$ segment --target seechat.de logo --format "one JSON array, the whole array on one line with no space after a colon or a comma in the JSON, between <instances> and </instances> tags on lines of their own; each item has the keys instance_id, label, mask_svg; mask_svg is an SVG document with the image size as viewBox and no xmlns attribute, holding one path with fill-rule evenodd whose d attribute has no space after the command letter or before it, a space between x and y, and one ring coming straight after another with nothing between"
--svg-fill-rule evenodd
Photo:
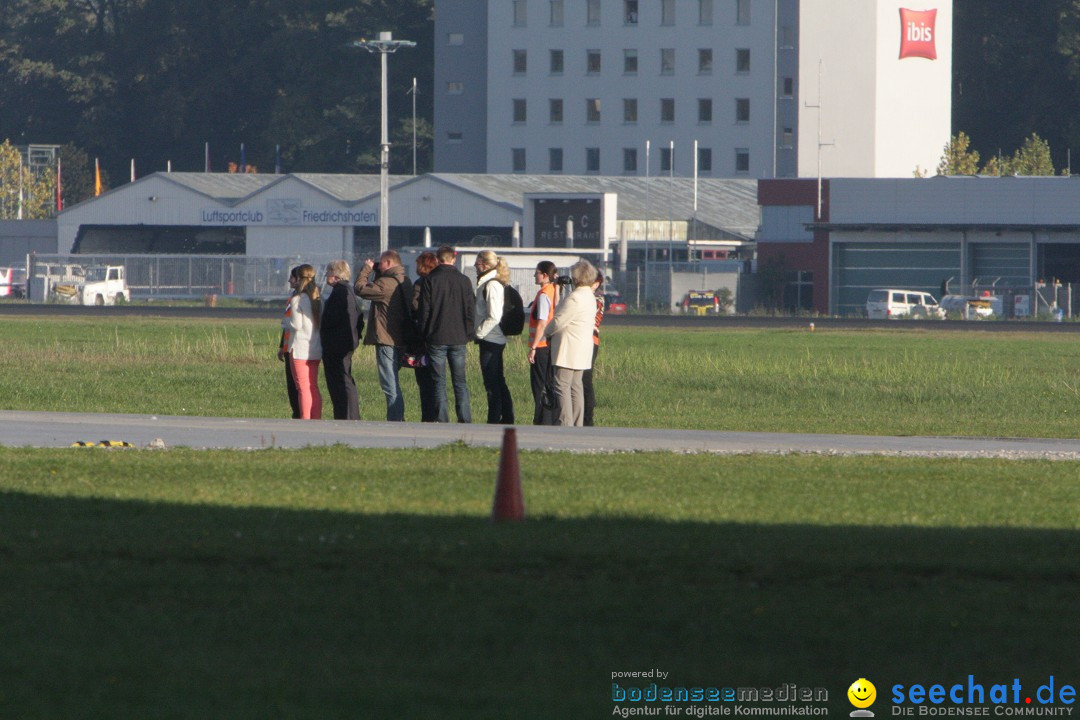
<instances>
[{"instance_id":1,"label":"seechat.de logo","mask_svg":"<svg viewBox=\"0 0 1080 720\"><path fill-rule=\"evenodd\" d=\"M932 60L936 60L936 9L921 11L902 8L899 10L901 23L900 59L916 57Z\"/></svg>"}]
</instances>

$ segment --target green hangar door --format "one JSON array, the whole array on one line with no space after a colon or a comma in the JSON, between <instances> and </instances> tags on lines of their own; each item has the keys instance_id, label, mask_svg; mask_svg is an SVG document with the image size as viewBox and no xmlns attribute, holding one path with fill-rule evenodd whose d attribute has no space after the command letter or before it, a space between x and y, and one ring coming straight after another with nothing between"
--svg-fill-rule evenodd
<instances>
[{"instance_id":1,"label":"green hangar door","mask_svg":"<svg viewBox=\"0 0 1080 720\"><path fill-rule=\"evenodd\" d=\"M833 313L840 315L865 315L867 297L871 290L878 288L908 289L929 292L939 299L943 282L950 278L960 279L960 242L846 242L833 244Z\"/></svg>"}]
</instances>

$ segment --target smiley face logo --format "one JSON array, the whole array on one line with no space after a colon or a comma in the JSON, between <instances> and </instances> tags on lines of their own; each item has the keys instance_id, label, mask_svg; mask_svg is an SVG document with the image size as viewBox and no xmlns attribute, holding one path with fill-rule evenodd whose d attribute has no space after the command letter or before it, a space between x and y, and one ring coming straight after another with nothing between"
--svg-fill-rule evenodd
<instances>
[{"instance_id":1,"label":"smiley face logo","mask_svg":"<svg viewBox=\"0 0 1080 720\"><path fill-rule=\"evenodd\" d=\"M873 704L876 699L876 688L871 682L864 678L860 678L849 687L847 694L849 700L854 707L862 709L866 708Z\"/></svg>"}]
</instances>

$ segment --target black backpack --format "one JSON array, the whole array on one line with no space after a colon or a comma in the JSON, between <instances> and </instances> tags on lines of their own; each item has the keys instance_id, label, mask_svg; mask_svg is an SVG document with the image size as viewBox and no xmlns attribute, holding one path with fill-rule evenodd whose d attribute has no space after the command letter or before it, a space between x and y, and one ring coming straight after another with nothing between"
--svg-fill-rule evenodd
<instances>
[{"instance_id":1,"label":"black backpack","mask_svg":"<svg viewBox=\"0 0 1080 720\"><path fill-rule=\"evenodd\" d=\"M502 317L499 324L499 328L505 336L520 335L523 331L525 323L525 316L523 300L518 291L511 284L504 287L504 300Z\"/></svg>"}]
</instances>

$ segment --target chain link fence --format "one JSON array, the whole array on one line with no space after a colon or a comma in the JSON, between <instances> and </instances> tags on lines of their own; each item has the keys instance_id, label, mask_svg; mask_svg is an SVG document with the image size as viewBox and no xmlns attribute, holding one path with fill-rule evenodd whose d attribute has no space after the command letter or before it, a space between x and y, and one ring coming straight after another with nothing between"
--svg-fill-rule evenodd
<instances>
[{"instance_id":1,"label":"chain link fence","mask_svg":"<svg viewBox=\"0 0 1080 720\"><path fill-rule=\"evenodd\" d=\"M171 299L204 298L212 295L234 297L241 299L273 299L288 295L288 275L291 268L302 263L313 264L321 277L322 267L336 257L289 256L285 257L253 257L237 255L167 255L123 254L95 255L34 254L29 256L29 282L28 297L34 302L47 302L55 285L80 282L91 267L124 266L129 299Z\"/></svg>"}]
</instances>

